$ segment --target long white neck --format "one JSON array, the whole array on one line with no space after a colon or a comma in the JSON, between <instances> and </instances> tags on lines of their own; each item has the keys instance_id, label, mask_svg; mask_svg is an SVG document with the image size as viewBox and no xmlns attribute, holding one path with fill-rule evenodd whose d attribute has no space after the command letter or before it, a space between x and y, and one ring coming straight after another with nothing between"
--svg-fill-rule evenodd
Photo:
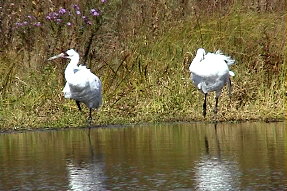
<instances>
[{"instance_id":1,"label":"long white neck","mask_svg":"<svg viewBox=\"0 0 287 191\"><path fill-rule=\"evenodd\" d=\"M194 72L194 70L196 70L199 63L204 59L204 55L202 54L198 54L198 52L195 58L194 58L189 67L190 72Z\"/></svg>"},{"instance_id":2,"label":"long white neck","mask_svg":"<svg viewBox=\"0 0 287 191\"><path fill-rule=\"evenodd\" d=\"M75 72L75 71L73 70L78 69L79 57L78 55L74 55L71 59L69 64L67 66L65 70L65 78L67 82L69 82L73 81L74 77L73 79L73 76Z\"/></svg>"}]
</instances>

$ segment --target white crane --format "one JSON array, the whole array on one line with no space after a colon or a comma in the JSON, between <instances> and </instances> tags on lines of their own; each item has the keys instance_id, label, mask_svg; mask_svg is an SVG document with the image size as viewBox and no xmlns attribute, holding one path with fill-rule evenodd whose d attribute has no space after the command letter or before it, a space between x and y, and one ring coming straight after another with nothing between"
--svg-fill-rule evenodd
<instances>
[{"instance_id":1,"label":"white crane","mask_svg":"<svg viewBox=\"0 0 287 191\"><path fill-rule=\"evenodd\" d=\"M214 53L206 53L203 48L198 48L197 52L195 57L191 63L189 69L191 73L191 79L193 83L200 91L204 93L203 114L204 118L206 115L206 107L207 95L209 92L216 91L215 99L216 103L215 104L214 112L216 115L218 104L218 99L221 94L223 88L226 83L229 91L229 96L231 96L231 81L230 76L236 76L233 72L229 70L229 66L235 63L235 60L231 59L231 57L223 55L219 50Z\"/></svg>"},{"instance_id":2,"label":"white crane","mask_svg":"<svg viewBox=\"0 0 287 191\"><path fill-rule=\"evenodd\" d=\"M97 109L101 106L102 102L102 85L100 79L94 74L89 69L82 65L78 65L80 57L78 53L74 49L70 49L65 52L47 59L52 60L58 58L65 58L70 59L70 63L66 66L65 73L66 84L63 90L64 96L66 98L74 99L75 100L79 110L82 111L80 104L82 101L90 110L88 119L91 124L92 120L92 110Z\"/></svg>"}]
</instances>

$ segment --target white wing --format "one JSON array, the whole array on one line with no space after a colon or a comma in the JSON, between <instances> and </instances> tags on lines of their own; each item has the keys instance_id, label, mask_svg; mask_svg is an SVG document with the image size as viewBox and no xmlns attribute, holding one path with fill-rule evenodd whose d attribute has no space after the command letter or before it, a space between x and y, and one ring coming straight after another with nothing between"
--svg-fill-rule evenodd
<instances>
[{"instance_id":1,"label":"white wing","mask_svg":"<svg viewBox=\"0 0 287 191\"><path fill-rule=\"evenodd\" d=\"M197 63L195 63L191 69L191 73L206 78L216 76L221 76L227 74L229 71L228 66L225 61L224 61L220 55L212 54L213 53L208 53L201 62Z\"/></svg>"},{"instance_id":2,"label":"white wing","mask_svg":"<svg viewBox=\"0 0 287 191\"><path fill-rule=\"evenodd\" d=\"M98 108L102 103L102 94L101 96L102 89L102 85L100 80L97 76L90 72L90 69L88 69L84 66L80 66L76 69L74 69L74 74L72 79L68 81L67 81L66 85L63 90L65 98L71 98L80 101L84 103L90 108Z\"/></svg>"}]
</instances>

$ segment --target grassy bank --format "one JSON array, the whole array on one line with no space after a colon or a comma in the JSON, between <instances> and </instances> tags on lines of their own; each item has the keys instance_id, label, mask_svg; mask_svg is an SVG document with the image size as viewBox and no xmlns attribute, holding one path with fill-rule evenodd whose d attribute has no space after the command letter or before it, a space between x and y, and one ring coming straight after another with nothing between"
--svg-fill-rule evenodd
<instances>
[{"instance_id":1,"label":"grassy bank","mask_svg":"<svg viewBox=\"0 0 287 191\"><path fill-rule=\"evenodd\" d=\"M16 15L11 9L5 9L11 17L12 21L5 20L3 8L1 15L3 19L1 27L3 34L1 41L3 48L0 53L0 120L2 128L54 127L80 126L85 124L88 111L84 115L78 112L76 105L73 101L64 99L61 91L65 82L63 76L66 61L47 62L47 58L65 49L74 48L83 56L82 62L90 66L92 71L100 77L103 83L103 106L94 116L96 124L115 124L154 121L195 120L213 120L212 110L214 103L213 94L209 97L207 118L203 119L202 114L203 95L194 88L189 78L188 66L194 55L197 48L202 47L209 51L221 50L235 59L237 64L230 68L236 74L233 79L233 93L230 100L225 90L220 98L218 119L224 121L230 120L273 119L282 119L284 115L284 103L285 89L284 85L286 81L284 52L286 37L286 17L284 10L285 2L272 2L268 5L258 4L223 3L213 5L194 3L178 4L171 1L160 2L155 1L146 6L150 2L146 1L139 3L124 1L109 1L104 4L100 2L83 6L79 5L82 13L89 14L90 9L97 7L102 15L90 19L93 24L89 24L79 20L76 14L63 18L74 24L71 29L64 24L48 21L44 18L51 10L55 11L62 7L71 8L65 4L53 4L46 10L47 5L42 2L36 5L25 4L25 9L15 8ZM38 16L42 24L38 27L26 26L11 30L23 17L32 13ZM11 5L7 2L5 6Z\"/></svg>"}]
</instances>

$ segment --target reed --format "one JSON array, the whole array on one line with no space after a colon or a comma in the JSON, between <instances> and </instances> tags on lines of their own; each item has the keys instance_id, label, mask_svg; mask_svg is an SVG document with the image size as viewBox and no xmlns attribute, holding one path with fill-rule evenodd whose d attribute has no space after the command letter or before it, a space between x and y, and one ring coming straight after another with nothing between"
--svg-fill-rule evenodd
<instances>
[{"instance_id":1,"label":"reed","mask_svg":"<svg viewBox=\"0 0 287 191\"><path fill-rule=\"evenodd\" d=\"M104 100L103 106L96 115L95 124L108 124L171 121L213 120L214 116L211 109L214 103L213 96L208 97L208 116L204 120L202 116L202 107L203 96L193 86L189 78L188 66L198 48L203 47L209 51L221 50L234 58L238 62L230 68L236 75L233 79L233 93L230 100L225 90L220 100L218 119L222 121L283 119L284 115L284 104L286 77L284 50L286 46L286 28L285 1L269 1L265 4L260 2L248 1L244 3L224 1L209 3L209 1L192 2L186 1L179 2L169 1L146 1L136 2L123 0L119 1L96 2L70 5L68 1L53 3L39 1L36 5L32 2L15 4L5 2L1 9L1 30L3 34L0 40L4 47L0 54L0 116L1 128L16 128L59 127L81 126L86 124L86 115L79 113L73 101L64 99L61 92L64 83L63 72L66 65L65 61L47 62L47 57L69 48L76 48L82 56L82 63L86 64L102 79ZM54 19L52 13L58 14ZM78 15L77 10L81 12L81 16ZM91 10L96 10L98 14ZM23 24L27 20L28 24Z\"/></svg>"}]
</instances>

